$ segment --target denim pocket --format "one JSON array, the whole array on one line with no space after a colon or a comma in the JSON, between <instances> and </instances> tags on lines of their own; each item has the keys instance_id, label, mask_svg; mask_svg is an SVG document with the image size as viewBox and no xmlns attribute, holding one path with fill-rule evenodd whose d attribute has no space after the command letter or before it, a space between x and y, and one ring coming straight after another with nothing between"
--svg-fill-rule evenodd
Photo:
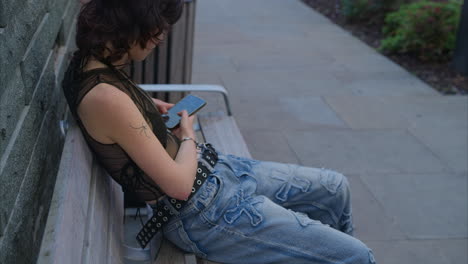
<instances>
[{"instance_id":1,"label":"denim pocket","mask_svg":"<svg viewBox=\"0 0 468 264\"><path fill-rule=\"evenodd\" d=\"M223 189L224 184L221 178L217 175L211 173L210 179L207 180L206 185L203 189L199 196L196 197L193 202L195 205L198 211L202 213L211 208L215 204L219 197Z\"/></svg>"}]
</instances>

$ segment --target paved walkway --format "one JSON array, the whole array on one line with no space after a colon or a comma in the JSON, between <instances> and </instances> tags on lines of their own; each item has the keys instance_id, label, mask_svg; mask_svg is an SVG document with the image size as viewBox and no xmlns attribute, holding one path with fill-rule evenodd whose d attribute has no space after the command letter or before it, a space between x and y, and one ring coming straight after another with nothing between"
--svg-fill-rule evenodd
<instances>
[{"instance_id":1,"label":"paved walkway","mask_svg":"<svg viewBox=\"0 0 468 264\"><path fill-rule=\"evenodd\" d=\"M211 83L224 85L229 90L234 115L255 159L297 163L308 166L329 168L343 173L350 178L357 236L374 250L379 264L422 263L426 264L467 263L467 172L468 98L464 96L443 96L412 75L298 0L199 0L197 4L193 83ZM212 111L221 103L213 99L211 105L202 111Z\"/></svg>"}]
</instances>

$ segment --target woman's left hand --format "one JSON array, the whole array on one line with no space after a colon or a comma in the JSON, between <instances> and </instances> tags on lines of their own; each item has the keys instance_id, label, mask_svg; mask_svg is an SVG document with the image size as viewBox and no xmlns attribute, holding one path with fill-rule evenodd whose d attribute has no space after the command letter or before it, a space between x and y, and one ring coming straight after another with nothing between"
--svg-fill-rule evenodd
<instances>
[{"instance_id":1,"label":"woman's left hand","mask_svg":"<svg viewBox=\"0 0 468 264\"><path fill-rule=\"evenodd\" d=\"M174 104L165 102L159 99L153 98L152 99L160 113L162 114L166 114L168 110L174 106Z\"/></svg>"}]
</instances>

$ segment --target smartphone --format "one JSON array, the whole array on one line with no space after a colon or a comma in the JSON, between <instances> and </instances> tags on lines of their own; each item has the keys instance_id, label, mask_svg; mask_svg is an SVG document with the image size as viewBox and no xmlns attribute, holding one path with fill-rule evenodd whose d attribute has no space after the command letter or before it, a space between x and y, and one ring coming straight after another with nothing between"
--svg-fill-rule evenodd
<instances>
[{"instance_id":1,"label":"smartphone","mask_svg":"<svg viewBox=\"0 0 468 264\"><path fill-rule=\"evenodd\" d=\"M167 114L162 115L165 120L166 127L171 129L176 127L180 123L181 117L177 113L183 110L187 110L189 116L195 113L199 110L206 105L206 101L196 96L189 94L178 102L171 108L168 110Z\"/></svg>"}]
</instances>

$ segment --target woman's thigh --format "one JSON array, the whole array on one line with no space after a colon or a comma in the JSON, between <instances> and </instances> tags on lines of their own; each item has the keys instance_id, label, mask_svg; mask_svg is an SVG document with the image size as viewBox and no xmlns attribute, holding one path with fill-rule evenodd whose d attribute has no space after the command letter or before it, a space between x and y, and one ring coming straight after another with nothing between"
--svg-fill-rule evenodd
<instances>
[{"instance_id":1,"label":"woman's thigh","mask_svg":"<svg viewBox=\"0 0 468 264\"><path fill-rule=\"evenodd\" d=\"M181 219L165 234L167 238L180 247L197 255L211 260L223 263L315 263L319 264L324 263L374 263L372 252L368 247L355 238L323 224L319 221L313 220L301 213L297 213L274 202L268 197L255 192L259 187L259 182L250 174L239 175L231 169L226 161L223 166L218 166L215 173L220 180L218 187L212 191L217 193L198 197L209 197L210 201L201 200L196 212ZM198 200L193 202L198 205Z\"/></svg>"},{"instance_id":2,"label":"woman's thigh","mask_svg":"<svg viewBox=\"0 0 468 264\"><path fill-rule=\"evenodd\" d=\"M310 218L321 221L321 222L346 233L352 235L353 231L352 214L349 183L346 177L342 174L329 169L308 167L296 164L257 160L228 154L224 156L227 160L227 163L239 178L246 174L255 179L257 183L257 187L255 191L256 195L264 195L274 202L286 208L307 214Z\"/></svg>"}]
</instances>

